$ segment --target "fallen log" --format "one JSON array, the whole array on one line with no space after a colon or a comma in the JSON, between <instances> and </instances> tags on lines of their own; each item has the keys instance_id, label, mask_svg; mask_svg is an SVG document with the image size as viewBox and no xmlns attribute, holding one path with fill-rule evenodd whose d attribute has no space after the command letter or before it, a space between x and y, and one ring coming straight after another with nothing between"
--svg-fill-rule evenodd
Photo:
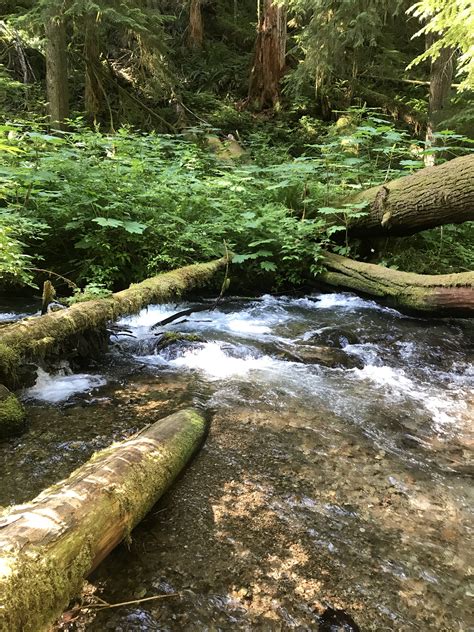
<instances>
[{"instance_id":1,"label":"fallen log","mask_svg":"<svg viewBox=\"0 0 474 632\"><path fill-rule=\"evenodd\" d=\"M79 593L84 579L139 522L171 484L200 445L205 435L206 421L196 412L188 408L161 420L126 441L111 446L95 455L67 479L45 490L32 502L12 508L7 515L0 519L0 631L5 632L35 632L46 629L57 618L73 597Z\"/></svg>"},{"instance_id":2,"label":"fallen log","mask_svg":"<svg viewBox=\"0 0 474 632\"><path fill-rule=\"evenodd\" d=\"M357 261L335 254L327 253L323 260L326 270L319 277L324 283L339 288L348 289L385 300L392 305L403 310L436 313L440 315L450 315L466 317L474 317L474 272L442 275L424 275L399 271L372 264Z\"/></svg>"},{"instance_id":3,"label":"fallen log","mask_svg":"<svg viewBox=\"0 0 474 632\"><path fill-rule=\"evenodd\" d=\"M425 168L411 175L376 186L360 193L350 200L355 203L368 202L367 215L351 220L348 227L350 235L361 237L390 235L397 236L408 235L445 224L456 224L474 220L474 154L457 158L438 166Z\"/></svg>"},{"instance_id":4,"label":"fallen log","mask_svg":"<svg viewBox=\"0 0 474 632\"><path fill-rule=\"evenodd\" d=\"M20 368L28 362L41 361L51 355L60 355L84 343L84 333L102 330L105 338L105 330L107 322L114 321L123 316L136 313L149 304L155 302L166 302L180 297L184 292L204 285L210 281L219 269L228 267L228 257L207 263L191 265L147 279L140 283L131 285L128 289L113 294L109 297L75 304L66 309L36 317L27 318L0 329L0 381L13 389L26 381ZM87 354L87 348L83 354Z\"/></svg>"}]
</instances>

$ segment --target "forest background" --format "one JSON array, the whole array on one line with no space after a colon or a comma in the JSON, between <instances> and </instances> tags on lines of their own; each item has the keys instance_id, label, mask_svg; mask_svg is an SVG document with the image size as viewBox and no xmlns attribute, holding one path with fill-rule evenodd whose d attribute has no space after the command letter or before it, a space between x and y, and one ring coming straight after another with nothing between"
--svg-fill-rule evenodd
<instances>
[{"instance_id":1,"label":"forest background","mask_svg":"<svg viewBox=\"0 0 474 632\"><path fill-rule=\"evenodd\" d=\"M408 271L442 273L474 269L473 223L447 225L407 237L351 238L349 223L367 213L366 204L350 201L355 193L472 151L474 112L474 3L470 0L290 0L273 3L269 0L99 0L26 0L2 3L0 33L0 279L4 287L38 286L51 277L62 293L85 297L100 296L156 273L197 261L207 261L232 249L235 263L241 266L240 287L283 288L307 283L321 271L326 250Z\"/></svg>"}]
</instances>

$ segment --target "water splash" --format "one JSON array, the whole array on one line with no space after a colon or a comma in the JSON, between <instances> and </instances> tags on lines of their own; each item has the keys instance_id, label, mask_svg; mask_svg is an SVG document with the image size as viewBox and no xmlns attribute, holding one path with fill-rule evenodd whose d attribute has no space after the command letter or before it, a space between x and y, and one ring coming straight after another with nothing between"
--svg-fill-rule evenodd
<instances>
[{"instance_id":1,"label":"water splash","mask_svg":"<svg viewBox=\"0 0 474 632\"><path fill-rule=\"evenodd\" d=\"M49 374L42 369L38 369L38 376L35 385L24 392L24 397L28 399L33 399L54 404L66 401L72 396L82 393L88 392L105 384L106 380L103 376L86 374L58 375L53 375Z\"/></svg>"}]
</instances>

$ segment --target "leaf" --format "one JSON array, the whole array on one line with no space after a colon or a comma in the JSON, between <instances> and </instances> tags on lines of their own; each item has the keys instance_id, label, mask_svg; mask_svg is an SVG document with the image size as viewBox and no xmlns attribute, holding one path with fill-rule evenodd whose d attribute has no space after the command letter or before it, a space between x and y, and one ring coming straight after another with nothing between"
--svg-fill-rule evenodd
<instances>
[{"instance_id":1,"label":"leaf","mask_svg":"<svg viewBox=\"0 0 474 632\"><path fill-rule=\"evenodd\" d=\"M287 187L290 183L290 181L288 180L284 180L280 182L266 187L264 188L267 190L273 190Z\"/></svg>"},{"instance_id":2,"label":"leaf","mask_svg":"<svg viewBox=\"0 0 474 632\"><path fill-rule=\"evenodd\" d=\"M252 255L246 254L241 254L243 255L235 254L234 255L231 262L236 263L242 263L249 259L251 256Z\"/></svg>"},{"instance_id":3,"label":"leaf","mask_svg":"<svg viewBox=\"0 0 474 632\"><path fill-rule=\"evenodd\" d=\"M322 214L334 214L341 211L339 209L332 207L320 207L319 209L318 207L318 212Z\"/></svg>"},{"instance_id":4,"label":"leaf","mask_svg":"<svg viewBox=\"0 0 474 632\"><path fill-rule=\"evenodd\" d=\"M137 234L142 234L146 229L148 227L144 224L138 222L132 221L124 221L123 223L123 227L128 233Z\"/></svg>"},{"instance_id":5,"label":"leaf","mask_svg":"<svg viewBox=\"0 0 474 632\"><path fill-rule=\"evenodd\" d=\"M113 218L97 217L98 218L93 218L92 221L104 227L112 227L116 228L119 227L123 227L124 223L122 220L114 219Z\"/></svg>"},{"instance_id":6,"label":"leaf","mask_svg":"<svg viewBox=\"0 0 474 632\"><path fill-rule=\"evenodd\" d=\"M266 271L270 271L273 272L277 270L277 267L273 262L269 261L264 261L260 262L260 268Z\"/></svg>"}]
</instances>

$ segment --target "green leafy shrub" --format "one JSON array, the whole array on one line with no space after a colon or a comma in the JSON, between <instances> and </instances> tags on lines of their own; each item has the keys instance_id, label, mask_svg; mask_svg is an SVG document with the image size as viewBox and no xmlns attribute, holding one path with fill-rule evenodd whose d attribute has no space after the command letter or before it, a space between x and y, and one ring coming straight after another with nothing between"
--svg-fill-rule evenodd
<instances>
[{"instance_id":1,"label":"green leafy shrub","mask_svg":"<svg viewBox=\"0 0 474 632\"><path fill-rule=\"evenodd\" d=\"M31 278L27 269L42 260L42 266L98 291L118 288L159 272L198 261L206 261L224 253L226 242L252 283L271 274L276 283L300 283L319 271L322 248L332 247L345 255L351 252L346 228L350 219L367 212L361 205L353 205L348 198L353 193L422 167L423 148L378 115L361 109L346 112L339 122L320 133L319 143L307 143L304 154L292 158L289 145L281 145L277 151L263 134L250 139L252 162L223 161L205 147L182 137L137 133L125 128L111 136L79 127L74 131L56 135L47 134L40 125L7 124L0 127L0 225L4 228L3 277L25 282ZM462 146L467 144L464 138L445 134L443 139ZM458 266L464 266L465 252L462 256Z\"/></svg>"}]
</instances>

